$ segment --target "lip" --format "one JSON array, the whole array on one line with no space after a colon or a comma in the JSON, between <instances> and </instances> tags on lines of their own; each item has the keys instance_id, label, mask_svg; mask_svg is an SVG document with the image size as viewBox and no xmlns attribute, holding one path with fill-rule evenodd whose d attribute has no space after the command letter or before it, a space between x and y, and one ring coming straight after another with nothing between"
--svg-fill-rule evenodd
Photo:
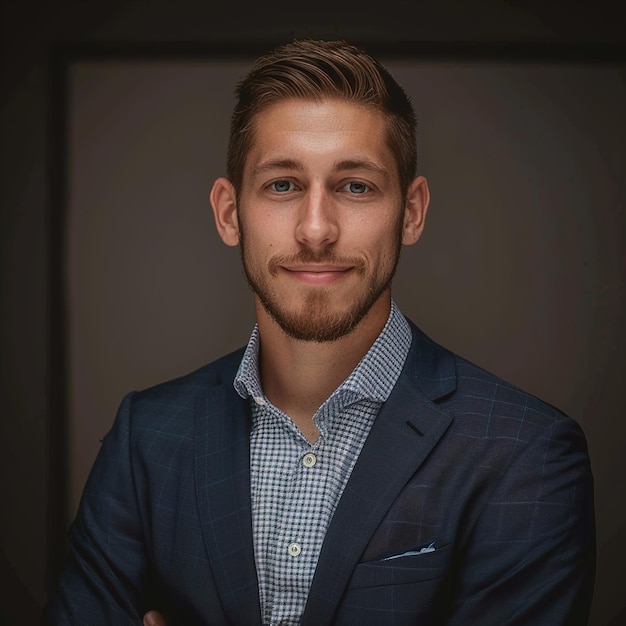
<instances>
[{"instance_id":1,"label":"lip","mask_svg":"<svg viewBox=\"0 0 626 626\"><path fill-rule=\"evenodd\" d=\"M300 265L296 266L283 266L283 269L295 278L307 284L320 285L324 285L329 284L344 277L351 271L351 267L328 265Z\"/></svg>"}]
</instances>

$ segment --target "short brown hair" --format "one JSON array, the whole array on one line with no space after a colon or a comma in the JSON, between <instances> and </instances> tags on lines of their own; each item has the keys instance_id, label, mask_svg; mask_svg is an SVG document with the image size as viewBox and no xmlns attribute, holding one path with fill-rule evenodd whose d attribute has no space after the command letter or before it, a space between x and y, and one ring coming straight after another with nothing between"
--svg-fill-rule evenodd
<instances>
[{"instance_id":1,"label":"short brown hair","mask_svg":"<svg viewBox=\"0 0 626 626\"><path fill-rule=\"evenodd\" d=\"M414 111L409 97L382 64L361 49L342 41L327 41L304 39L285 44L257 59L250 71L238 84L235 91L237 102L232 116L227 161L227 174L238 194L241 189L246 156L253 140L253 125L255 116L268 106L283 100L295 98L319 101L326 98L338 98L377 108L387 120L387 142L396 160L402 194L405 194L416 173L416 120Z\"/></svg>"}]
</instances>

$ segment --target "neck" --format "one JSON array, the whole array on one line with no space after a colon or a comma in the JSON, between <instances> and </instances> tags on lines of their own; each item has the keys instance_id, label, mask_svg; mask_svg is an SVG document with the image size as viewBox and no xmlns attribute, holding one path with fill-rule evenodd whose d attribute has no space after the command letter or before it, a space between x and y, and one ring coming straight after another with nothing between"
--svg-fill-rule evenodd
<instances>
[{"instance_id":1,"label":"neck","mask_svg":"<svg viewBox=\"0 0 626 626\"><path fill-rule=\"evenodd\" d=\"M388 293L374 304L368 313L351 333L337 340L323 343L297 340L288 336L257 302L257 318L261 342L259 366L264 393L274 405L290 416L310 442L316 440L319 432L311 419L321 405L349 375L367 352L382 330L388 318L390 307L390 297Z\"/></svg>"}]
</instances>

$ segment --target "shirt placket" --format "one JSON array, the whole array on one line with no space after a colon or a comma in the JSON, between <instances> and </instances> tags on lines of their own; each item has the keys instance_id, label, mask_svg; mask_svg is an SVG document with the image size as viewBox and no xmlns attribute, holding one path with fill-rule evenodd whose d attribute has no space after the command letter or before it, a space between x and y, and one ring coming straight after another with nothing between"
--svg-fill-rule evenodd
<instances>
[{"instance_id":1,"label":"shirt placket","mask_svg":"<svg viewBox=\"0 0 626 626\"><path fill-rule=\"evenodd\" d=\"M293 476L292 487L278 528L273 577L276 584L272 610L272 624L287 623L291 616L297 624L304 607L324 536L325 522L323 518L327 510L325 505L327 473L323 457L324 442L321 440L314 446L298 441L298 454L293 463L292 470Z\"/></svg>"}]
</instances>

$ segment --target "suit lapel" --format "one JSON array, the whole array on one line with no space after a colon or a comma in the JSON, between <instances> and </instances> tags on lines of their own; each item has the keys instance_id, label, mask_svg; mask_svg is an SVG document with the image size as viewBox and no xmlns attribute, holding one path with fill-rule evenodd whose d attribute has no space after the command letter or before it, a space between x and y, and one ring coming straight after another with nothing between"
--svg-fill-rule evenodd
<instances>
[{"instance_id":1,"label":"suit lapel","mask_svg":"<svg viewBox=\"0 0 626 626\"><path fill-rule=\"evenodd\" d=\"M451 423L451 416L439 409L433 401L452 392L456 384L453 356L433 343L414 327L413 343L402 373L390 397L379 413L344 491L330 525L321 551L301 626L332 623L333 616L348 584L354 568L389 508Z\"/></svg>"},{"instance_id":2,"label":"suit lapel","mask_svg":"<svg viewBox=\"0 0 626 626\"><path fill-rule=\"evenodd\" d=\"M231 377L225 376L226 383L216 387L207 387L205 402L196 421L195 471L198 502L204 538L214 577L215 584L230 622L254 625L261 625L257 577L254 556L250 492L249 447L249 428L250 420L248 403L239 396L232 387L233 372Z\"/></svg>"}]
</instances>

